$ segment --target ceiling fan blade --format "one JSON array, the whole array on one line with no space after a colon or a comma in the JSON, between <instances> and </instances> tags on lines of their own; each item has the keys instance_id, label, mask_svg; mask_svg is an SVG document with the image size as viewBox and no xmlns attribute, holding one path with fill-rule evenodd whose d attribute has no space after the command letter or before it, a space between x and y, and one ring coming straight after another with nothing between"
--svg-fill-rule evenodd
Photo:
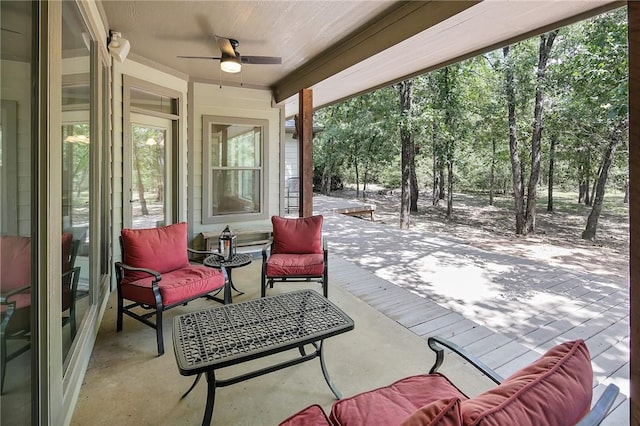
<instances>
[{"instance_id":1,"label":"ceiling fan blade","mask_svg":"<svg viewBox=\"0 0 640 426\"><path fill-rule=\"evenodd\" d=\"M213 60L217 60L221 59L220 57L202 56L177 56L178 58L197 59L204 59Z\"/></svg>"},{"instance_id":2,"label":"ceiling fan blade","mask_svg":"<svg viewBox=\"0 0 640 426\"><path fill-rule=\"evenodd\" d=\"M250 64L281 64L282 62L281 57L257 56L245 56L241 55L240 58L241 63Z\"/></svg>"},{"instance_id":3,"label":"ceiling fan blade","mask_svg":"<svg viewBox=\"0 0 640 426\"><path fill-rule=\"evenodd\" d=\"M223 57L236 57L236 53L229 39L217 36L215 36L216 40L217 41L221 51Z\"/></svg>"}]
</instances>

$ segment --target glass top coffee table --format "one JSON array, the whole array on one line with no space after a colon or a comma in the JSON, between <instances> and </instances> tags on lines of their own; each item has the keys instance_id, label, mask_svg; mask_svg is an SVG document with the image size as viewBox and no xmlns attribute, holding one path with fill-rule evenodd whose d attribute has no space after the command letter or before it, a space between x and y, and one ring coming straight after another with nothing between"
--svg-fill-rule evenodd
<instances>
[{"instance_id":1,"label":"glass top coffee table","mask_svg":"<svg viewBox=\"0 0 640 426\"><path fill-rule=\"evenodd\" d=\"M354 330L354 322L349 316L320 294L312 290L301 290L229 305L225 305L178 316L173 322L173 342L179 373L185 376L197 375L195 381L182 397L186 397L205 373L208 385L206 406L202 424L209 425L212 419L216 387L224 387L269 373L319 357L324 379L338 400L341 395L330 380L323 357L323 339ZM296 348L300 354L289 360L223 380L216 380L215 370L282 352ZM313 352L307 353L304 345L313 345Z\"/></svg>"},{"instance_id":2,"label":"glass top coffee table","mask_svg":"<svg viewBox=\"0 0 640 426\"><path fill-rule=\"evenodd\" d=\"M252 262L252 258L251 254L242 253L238 254L235 254L232 259L226 260L220 255L216 254L209 256L204 259L203 264L206 266L221 269L223 266L227 272L227 274L231 288L238 293L238 295L245 294L234 286L232 279L232 269L242 267L248 265Z\"/></svg>"}]
</instances>

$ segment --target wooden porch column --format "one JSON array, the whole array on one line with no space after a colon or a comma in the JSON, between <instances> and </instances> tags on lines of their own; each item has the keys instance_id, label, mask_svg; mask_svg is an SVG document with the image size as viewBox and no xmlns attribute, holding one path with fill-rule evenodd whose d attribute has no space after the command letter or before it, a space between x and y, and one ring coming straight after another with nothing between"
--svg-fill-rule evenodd
<instances>
[{"instance_id":1,"label":"wooden porch column","mask_svg":"<svg viewBox=\"0 0 640 426\"><path fill-rule=\"evenodd\" d=\"M311 89L304 89L299 92L299 113L298 120L299 162L299 194L300 198L299 203L299 213L300 217L307 217L312 215L313 209L313 98Z\"/></svg>"},{"instance_id":2,"label":"wooden porch column","mask_svg":"<svg viewBox=\"0 0 640 426\"><path fill-rule=\"evenodd\" d=\"M640 424L640 3L633 1L628 1L628 40L629 46L628 55L629 77L629 182L629 248L630 303L630 424L635 425Z\"/></svg>"}]
</instances>

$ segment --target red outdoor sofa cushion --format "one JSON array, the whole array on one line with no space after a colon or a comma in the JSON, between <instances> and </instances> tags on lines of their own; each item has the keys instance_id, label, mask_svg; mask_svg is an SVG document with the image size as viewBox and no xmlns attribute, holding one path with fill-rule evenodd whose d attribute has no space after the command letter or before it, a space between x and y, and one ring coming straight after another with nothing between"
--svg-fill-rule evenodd
<instances>
[{"instance_id":1,"label":"red outdoor sofa cushion","mask_svg":"<svg viewBox=\"0 0 640 426\"><path fill-rule=\"evenodd\" d=\"M171 306L211 292L224 286L225 278L219 270L201 265L193 265L189 263L187 245L187 223L183 222L163 227L146 229L123 229L121 234L124 251L124 263L128 266L151 269L162 274L162 279L158 284L163 306ZM126 271L121 282L122 298L152 305L156 304L152 288L153 277L147 273L134 271Z\"/></svg>"},{"instance_id":2,"label":"red outdoor sofa cushion","mask_svg":"<svg viewBox=\"0 0 640 426\"><path fill-rule=\"evenodd\" d=\"M323 421L324 413L308 408L288 418L282 425L292 426L308 424L339 425L343 426L376 424L413 426L418 425L490 425L501 426L508 425L573 426L590 411L593 375L589 353L584 341L577 340L557 345L532 364L516 372L501 384L473 398L469 399L445 377L437 373L412 376L398 381L390 385L337 401L333 405L328 419Z\"/></svg>"}]
</instances>

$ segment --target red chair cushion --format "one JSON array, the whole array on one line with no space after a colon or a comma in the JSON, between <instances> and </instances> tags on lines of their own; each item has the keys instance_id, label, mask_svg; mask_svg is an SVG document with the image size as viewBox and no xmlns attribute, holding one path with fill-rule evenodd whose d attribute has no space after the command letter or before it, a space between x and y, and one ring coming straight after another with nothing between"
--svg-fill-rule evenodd
<instances>
[{"instance_id":1,"label":"red chair cushion","mask_svg":"<svg viewBox=\"0 0 640 426\"><path fill-rule=\"evenodd\" d=\"M417 410L426 405L441 400L454 398L467 399L446 377L436 373L413 376L402 379L388 386L362 393L349 398L342 399L334 403L329 417L331 422L335 425L347 426L352 425L397 425L414 414Z\"/></svg>"},{"instance_id":2,"label":"red chair cushion","mask_svg":"<svg viewBox=\"0 0 640 426\"><path fill-rule=\"evenodd\" d=\"M281 426L332 426L323 410L319 405L311 405L286 419L278 425Z\"/></svg>"},{"instance_id":3,"label":"red chair cushion","mask_svg":"<svg viewBox=\"0 0 640 426\"><path fill-rule=\"evenodd\" d=\"M27 307L30 307L31 303L31 293L30 289L26 289L25 291L14 295L8 298L8 302L14 302L16 310ZM8 306L6 305L0 305L0 312L5 312Z\"/></svg>"},{"instance_id":4,"label":"red chair cushion","mask_svg":"<svg viewBox=\"0 0 640 426\"><path fill-rule=\"evenodd\" d=\"M124 250L124 263L129 266L152 269L162 274L182 268L189 265L187 250L187 223L183 222L163 227L144 229L123 229L121 233ZM137 272L126 271L122 282L129 282L147 278L148 274Z\"/></svg>"},{"instance_id":5,"label":"red chair cushion","mask_svg":"<svg viewBox=\"0 0 640 426\"><path fill-rule=\"evenodd\" d=\"M589 411L592 397L593 373L589 353L584 341L578 340L561 344L551 349L538 360L513 374L500 385L471 399L462 402L462 414L465 425L516 425L523 426L530 425L551 426L574 425Z\"/></svg>"},{"instance_id":6,"label":"red chair cushion","mask_svg":"<svg viewBox=\"0 0 640 426\"><path fill-rule=\"evenodd\" d=\"M15 236L2 236L0 239L0 291L4 293L23 287L31 285L31 241L29 237Z\"/></svg>"},{"instance_id":7,"label":"red chair cushion","mask_svg":"<svg viewBox=\"0 0 640 426\"><path fill-rule=\"evenodd\" d=\"M323 252L322 241L322 232L323 216L319 215L303 218L285 218L277 216L272 216L273 234L273 240L272 253L310 254Z\"/></svg>"},{"instance_id":8,"label":"red chair cushion","mask_svg":"<svg viewBox=\"0 0 640 426\"><path fill-rule=\"evenodd\" d=\"M162 274L162 278L158 285L162 299L163 306L168 306L198 297L220 288L224 286L225 281L224 276L220 270L199 265L188 265L180 269ZM122 296L126 299L148 304L154 306L156 303L151 290L151 284L154 278L145 273L147 278L121 284Z\"/></svg>"},{"instance_id":9,"label":"red chair cushion","mask_svg":"<svg viewBox=\"0 0 640 426\"><path fill-rule=\"evenodd\" d=\"M266 265L266 277L291 276L322 276L324 272L324 259L323 254L272 254L268 259Z\"/></svg>"},{"instance_id":10,"label":"red chair cushion","mask_svg":"<svg viewBox=\"0 0 640 426\"><path fill-rule=\"evenodd\" d=\"M461 401L458 397L435 401L421 408L400 424L402 426L460 426L463 424L460 404Z\"/></svg>"}]
</instances>

